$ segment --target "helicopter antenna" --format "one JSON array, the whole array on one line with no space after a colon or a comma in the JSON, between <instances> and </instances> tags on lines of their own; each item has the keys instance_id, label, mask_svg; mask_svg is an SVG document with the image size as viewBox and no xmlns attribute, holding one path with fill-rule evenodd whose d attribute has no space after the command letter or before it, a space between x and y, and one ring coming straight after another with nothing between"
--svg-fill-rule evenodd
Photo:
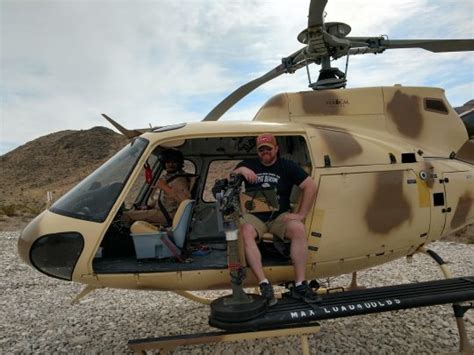
<instances>
[{"instance_id":1,"label":"helicopter antenna","mask_svg":"<svg viewBox=\"0 0 474 355\"><path fill-rule=\"evenodd\" d=\"M336 89L345 87L347 83L347 74L349 59L349 55L368 54L376 54L383 53L388 49L411 48L419 48L436 53L466 51L474 51L474 39L425 39L389 40L386 35L375 37L348 37L352 27L344 23L338 22L325 22L325 7L328 0L311 0L308 15L308 27L297 36L298 41L306 46L282 59L280 64L262 76L247 83L238 88L221 101L216 107L210 111L203 121L216 121L228 110L245 96L263 84L278 77L283 74L287 73L291 74L300 69L306 67L311 88L315 90ZM308 66L313 63L321 66L317 82L311 82ZM336 60L347 55L345 73L336 67L331 67L331 59Z\"/></svg>"}]
</instances>

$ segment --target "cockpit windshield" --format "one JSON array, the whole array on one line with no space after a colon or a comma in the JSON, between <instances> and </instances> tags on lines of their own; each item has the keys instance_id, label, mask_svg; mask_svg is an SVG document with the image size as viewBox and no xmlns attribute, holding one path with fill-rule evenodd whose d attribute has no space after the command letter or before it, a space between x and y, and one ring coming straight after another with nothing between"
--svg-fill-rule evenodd
<instances>
[{"instance_id":1,"label":"cockpit windshield","mask_svg":"<svg viewBox=\"0 0 474 355\"><path fill-rule=\"evenodd\" d=\"M133 170L148 144L147 140L143 138L137 138L125 147L80 183L53 204L50 210L55 213L81 219L98 222L102 222L105 220Z\"/></svg>"}]
</instances>

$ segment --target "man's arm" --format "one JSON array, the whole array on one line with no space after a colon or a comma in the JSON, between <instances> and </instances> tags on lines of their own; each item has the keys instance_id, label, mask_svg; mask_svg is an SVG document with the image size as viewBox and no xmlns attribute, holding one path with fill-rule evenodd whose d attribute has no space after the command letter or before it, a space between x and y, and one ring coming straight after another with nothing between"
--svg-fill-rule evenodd
<instances>
[{"instance_id":1,"label":"man's arm","mask_svg":"<svg viewBox=\"0 0 474 355\"><path fill-rule=\"evenodd\" d=\"M303 221L306 217L314 202L317 190L317 186L310 176L309 176L298 186L301 190L301 194L302 198L297 212L295 213L288 213L284 218L285 221L294 220Z\"/></svg>"},{"instance_id":2,"label":"man's arm","mask_svg":"<svg viewBox=\"0 0 474 355\"><path fill-rule=\"evenodd\" d=\"M302 220L306 217L314 202L317 190L317 185L309 175L299 186L301 190L302 197L297 214L302 216Z\"/></svg>"},{"instance_id":3,"label":"man's arm","mask_svg":"<svg viewBox=\"0 0 474 355\"><path fill-rule=\"evenodd\" d=\"M173 192L172 187L167 183L165 178L163 176L159 178L159 179L154 187L164 191L163 192L169 195L171 195Z\"/></svg>"},{"instance_id":4,"label":"man's arm","mask_svg":"<svg viewBox=\"0 0 474 355\"><path fill-rule=\"evenodd\" d=\"M186 199L189 199L190 197L189 183L188 178L183 176L184 177L178 177L173 180L169 183L166 183L165 179L159 179L157 186L165 192L166 197L174 198L179 203Z\"/></svg>"},{"instance_id":5,"label":"man's arm","mask_svg":"<svg viewBox=\"0 0 474 355\"><path fill-rule=\"evenodd\" d=\"M240 166L233 171L233 173L241 174L247 181L248 182L252 184L256 183L257 179L257 177L254 171L246 167L242 166Z\"/></svg>"}]
</instances>

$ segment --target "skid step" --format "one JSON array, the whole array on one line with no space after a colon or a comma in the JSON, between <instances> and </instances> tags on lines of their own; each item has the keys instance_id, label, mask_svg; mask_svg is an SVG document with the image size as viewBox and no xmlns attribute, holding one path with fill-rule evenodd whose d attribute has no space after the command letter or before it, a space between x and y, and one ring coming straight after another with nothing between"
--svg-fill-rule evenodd
<instances>
[{"instance_id":1,"label":"skid step","mask_svg":"<svg viewBox=\"0 0 474 355\"><path fill-rule=\"evenodd\" d=\"M474 300L474 276L456 278L400 285L331 293L322 296L322 302L318 304L308 304L290 297L284 297L278 301L277 305L268 309L262 316L243 322L231 322L221 319L217 319L211 314L209 324L214 327L230 331L246 331L272 329L277 325L281 327L327 319L383 312L404 309L469 301Z\"/></svg>"},{"instance_id":2,"label":"skid step","mask_svg":"<svg viewBox=\"0 0 474 355\"><path fill-rule=\"evenodd\" d=\"M160 350L160 353L167 354L169 351L181 346L203 344L247 340L260 339L272 337L282 337L294 335L298 335L302 336L302 347L303 353L309 354L309 349L305 335L318 333L320 328L318 323L312 323L274 329L265 331L253 332L228 332L222 331L170 336L166 336L151 338L128 340L128 347L137 353L149 350Z\"/></svg>"}]
</instances>

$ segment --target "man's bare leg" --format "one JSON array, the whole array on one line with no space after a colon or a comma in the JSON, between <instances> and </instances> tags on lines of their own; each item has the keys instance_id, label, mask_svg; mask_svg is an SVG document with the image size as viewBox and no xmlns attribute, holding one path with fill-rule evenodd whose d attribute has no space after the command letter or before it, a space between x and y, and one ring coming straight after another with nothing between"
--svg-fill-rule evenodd
<instances>
[{"instance_id":1,"label":"man's bare leg","mask_svg":"<svg viewBox=\"0 0 474 355\"><path fill-rule=\"evenodd\" d=\"M302 282L305 280L305 276L306 264L308 256L308 248L307 241L305 237L305 227L303 223L299 221L293 220L287 221L286 233L286 237L291 240L290 255L294 266L295 278L295 282Z\"/></svg>"},{"instance_id":2,"label":"man's bare leg","mask_svg":"<svg viewBox=\"0 0 474 355\"><path fill-rule=\"evenodd\" d=\"M256 243L257 233L255 229L252 225L248 223L241 224L241 231L244 243L244 247L246 256L247 263L251 268L258 282L260 282L265 279L261 258L261 254Z\"/></svg>"}]
</instances>

